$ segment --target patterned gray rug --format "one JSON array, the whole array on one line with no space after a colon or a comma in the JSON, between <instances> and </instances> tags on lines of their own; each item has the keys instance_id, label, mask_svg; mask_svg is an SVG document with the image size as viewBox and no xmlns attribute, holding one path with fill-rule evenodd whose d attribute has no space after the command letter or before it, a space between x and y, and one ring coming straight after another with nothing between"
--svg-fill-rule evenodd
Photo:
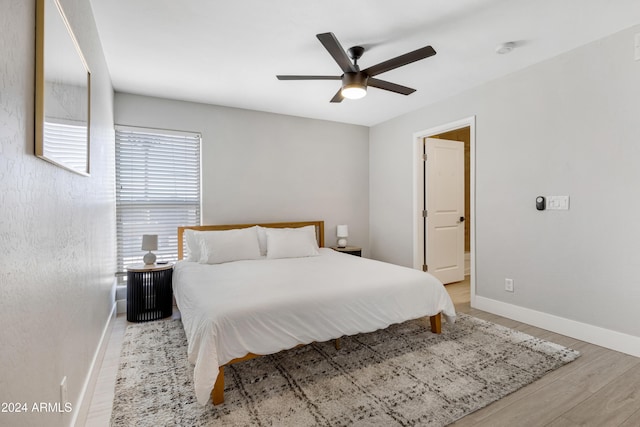
<instances>
[{"instance_id":1,"label":"patterned gray rug","mask_svg":"<svg viewBox=\"0 0 640 427\"><path fill-rule=\"evenodd\" d=\"M192 369L187 360L185 335L180 320L165 320L127 326L122 349L111 422L111 426L359 426L444 426L507 395L578 357L578 352L513 330L459 313L459 318L453 326L443 322L443 334L437 335L430 333L427 318L392 326L385 330L343 338L341 350L337 351L332 342L317 343L226 367L225 404L201 406L195 401L192 380Z\"/></svg>"}]
</instances>

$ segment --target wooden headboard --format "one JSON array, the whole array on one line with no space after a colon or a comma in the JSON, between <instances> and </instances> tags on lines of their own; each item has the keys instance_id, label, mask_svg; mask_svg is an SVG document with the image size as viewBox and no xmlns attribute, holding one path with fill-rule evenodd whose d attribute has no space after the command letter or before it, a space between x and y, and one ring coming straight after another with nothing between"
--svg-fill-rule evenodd
<instances>
[{"instance_id":1,"label":"wooden headboard","mask_svg":"<svg viewBox=\"0 0 640 427\"><path fill-rule=\"evenodd\" d=\"M319 247L324 247L324 221L305 221L303 222L286 222L272 223L250 224L236 224L214 225L190 226L184 226L178 227L178 260L182 260L184 255L184 231L187 229L202 231L227 230L241 228L247 228L257 225L269 228L297 228L312 225L315 227L318 244Z\"/></svg>"}]
</instances>

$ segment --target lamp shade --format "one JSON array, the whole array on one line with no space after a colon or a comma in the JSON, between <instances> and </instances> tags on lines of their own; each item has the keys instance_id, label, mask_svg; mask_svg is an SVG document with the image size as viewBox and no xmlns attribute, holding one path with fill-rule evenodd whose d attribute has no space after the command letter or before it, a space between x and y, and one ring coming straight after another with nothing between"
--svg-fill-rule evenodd
<instances>
[{"instance_id":1,"label":"lamp shade","mask_svg":"<svg viewBox=\"0 0 640 427\"><path fill-rule=\"evenodd\" d=\"M140 249L150 251L157 250L158 246L158 236L156 235L143 235L142 240L142 248Z\"/></svg>"},{"instance_id":2,"label":"lamp shade","mask_svg":"<svg viewBox=\"0 0 640 427\"><path fill-rule=\"evenodd\" d=\"M346 225L338 225L337 228L337 237L348 237L348 226Z\"/></svg>"}]
</instances>

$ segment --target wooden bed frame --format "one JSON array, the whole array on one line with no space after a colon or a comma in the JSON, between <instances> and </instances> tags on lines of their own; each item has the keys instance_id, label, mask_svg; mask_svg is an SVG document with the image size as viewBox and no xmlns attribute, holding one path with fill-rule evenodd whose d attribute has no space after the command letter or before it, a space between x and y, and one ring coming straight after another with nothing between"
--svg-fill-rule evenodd
<instances>
[{"instance_id":1,"label":"wooden bed frame","mask_svg":"<svg viewBox=\"0 0 640 427\"><path fill-rule=\"evenodd\" d=\"M178 227L178 260L182 260L184 256L184 231L188 229L200 231L207 231L226 230L251 227L257 225L264 227L277 228L297 228L312 225L315 227L318 244L319 247L324 247L324 221L306 221L302 222L288 222L252 224L202 225L204 226L184 226ZM224 402L224 366L248 360L262 356L257 354L249 353L242 357L231 360L226 364L219 367L219 373L211 393L211 400L215 406ZM430 325L432 333L441 334L441 312L430 317ZM336 349L340 349L340 338L336 338L335 343Z\"/></svg>"}]
</instances>

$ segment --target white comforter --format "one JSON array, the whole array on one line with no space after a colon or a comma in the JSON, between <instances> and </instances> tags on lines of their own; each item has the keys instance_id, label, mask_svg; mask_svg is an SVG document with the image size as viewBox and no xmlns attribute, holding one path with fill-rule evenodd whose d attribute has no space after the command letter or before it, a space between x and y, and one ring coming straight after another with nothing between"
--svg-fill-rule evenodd
<instances>
[{"instance_id":1,"label":"white comforter","mask_svg":"<svg viewBox=\"0 0 640 427\"><path fill-rule=\"evenodd\" d=\"M218 374L218 367L247 353L270 354L302 344L325 341L347 335L370 332L411 319L443 313L448 322L455 321L455 310L451 300L443 285L431 275L417 270L336 252L322 247L319 256L302 258L247 260L212 265L181 261L176 264L173 277L173 289L187 337L189 361L194 364L194 377L196 397L199 403L206 404Z\"/></svg>"}]
</instances>

